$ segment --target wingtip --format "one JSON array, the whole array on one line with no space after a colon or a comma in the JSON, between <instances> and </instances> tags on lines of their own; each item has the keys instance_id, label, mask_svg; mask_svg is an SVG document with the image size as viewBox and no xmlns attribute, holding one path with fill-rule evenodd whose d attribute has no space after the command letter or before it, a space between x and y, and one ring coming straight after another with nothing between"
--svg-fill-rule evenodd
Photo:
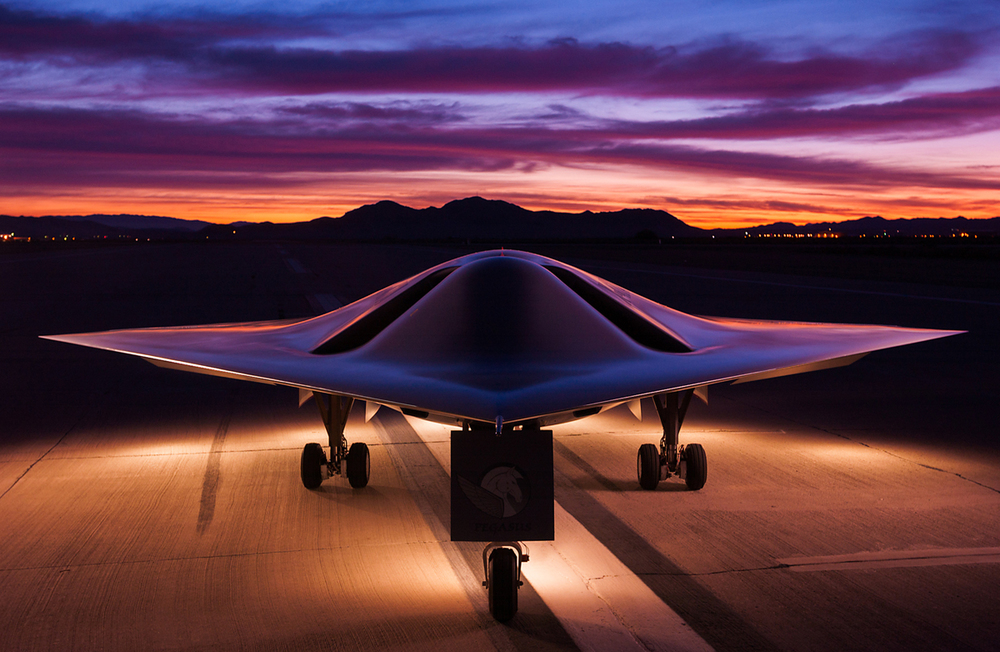
<instances>
[{"instance_id":1,"label":"wingtip","mask_svg":"<svg viewBox=\"0 0 1000 652\"><path fill-rule=\"evenodd\" d=\"M101 332L93 333L81 333L48 335L39 335L38 337L42 339L92 348L107 350L117 350L108 346L98 336L106 334Z\"/></svg>"},{"instance_id":2,"label":"wingtip","mask_svg":"<svg viewBox=\"0 0 1000 652\"><path fill-rule=\"evenodd\" d=\"M931 339L937 339L957 335L969 333L967 330L937 330L933 331L934 335Z\"/></svg>"},{"instance_id":3,"label":"wingtip","mask_svg":"<svg viewBox=\"0 0 1000 652\"><path fill-rule=\"evenodd\" d=\"M60 335L39 335L38 338L54 341L68 343L77 343L74 338L74 334L64 334Z\"/></svg>"}]
</instances>

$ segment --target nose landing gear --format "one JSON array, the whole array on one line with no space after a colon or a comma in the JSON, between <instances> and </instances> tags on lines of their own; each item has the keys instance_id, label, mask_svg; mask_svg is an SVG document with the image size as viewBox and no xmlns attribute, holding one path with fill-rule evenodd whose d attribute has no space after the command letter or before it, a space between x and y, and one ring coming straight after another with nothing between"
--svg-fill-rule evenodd
<instances>
[{"instance_id":1,"label":"nose landing gear","mask_svg":"<svg viewBox=\"0 0 1000 652\"><path fill-rule=\"evenodd\" d=\"M507 622L513 618L518 609L518 589L523 583L520 578L521 574L521 564L529 560L527 546L520 542L492 542L483 551L484 570L486 578L482 585L487 588L490 613L498 622Z\"/></svg>"}]
</instances>

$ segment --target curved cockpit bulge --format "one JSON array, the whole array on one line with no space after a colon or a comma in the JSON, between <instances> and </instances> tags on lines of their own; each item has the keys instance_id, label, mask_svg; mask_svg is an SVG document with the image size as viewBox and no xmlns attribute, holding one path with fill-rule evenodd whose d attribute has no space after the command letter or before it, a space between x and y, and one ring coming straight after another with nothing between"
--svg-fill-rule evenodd
<instances>
[{"instance_id":1,"label":"curved cockpit bulge","mask_svg":"<svg viewBox=\"0 0 1000 652\"><path fill-rule=\"evenodd\" d=\"M665 353L687 353L693 349L679 337L623 301L610 290L587 280L580 272L544 257L518 252L495 251L469 255L405 283L396 293L338 329L311 351L317 355L333 355L355 350L372 342L372 351L391 351L393 355L409 359L432 356L441 361L460 356L466 359L527 358L540 361L562 358L600 358L622 353L634 344ZM408 339L404 346L393 346L393 340Z\"/></svg>"},{"instance_id":2,"label":"curved cockpit bulge","mask_svg":"<svg viewBox=\"0 0 1000 652\"><path fill-rule=\"evenodd\" d=\"M633 355L638 347L634 341L541 265L517 257L491 256L469 262L457 268L365 346L366 354L400 361L436 364L479 364L488 361L506 366L512 364L539 366L558 364L576 365Z\"/></svg>"}]
</instances>

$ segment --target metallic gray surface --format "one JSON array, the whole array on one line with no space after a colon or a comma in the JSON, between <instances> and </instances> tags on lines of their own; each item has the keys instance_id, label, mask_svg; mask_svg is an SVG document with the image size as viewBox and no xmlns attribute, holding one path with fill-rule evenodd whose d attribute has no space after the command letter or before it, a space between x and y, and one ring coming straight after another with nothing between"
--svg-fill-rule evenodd
<instances>
[{"instance_id":1,"label":"metallic gray surface","mask_svg":"<svg viewBox=\"0 0 1000 652\"><path fill-rule=\"evenodd\" d=\"M436 419L514 423L534 419L545 425L569 420L577 409L612 406L635 398L739 379L752 380L847 364L867 352L954 335L953 331L862 325L800 323L694 317L663 306L597 277L542 256L512 251L490 251L457 258L319 317L296 322L263 322L171 328L136 329L53 336L49 339L140 356L158 364L197 372L302 388L428 412ZM660 352L637 343L543 266L560 267L580 277L640 318L650 321L692 350L684 353ZM433 273L453 266L457 269L365 344L341 354L315 354L317 349Z\"/></svg>"}]
</instances>

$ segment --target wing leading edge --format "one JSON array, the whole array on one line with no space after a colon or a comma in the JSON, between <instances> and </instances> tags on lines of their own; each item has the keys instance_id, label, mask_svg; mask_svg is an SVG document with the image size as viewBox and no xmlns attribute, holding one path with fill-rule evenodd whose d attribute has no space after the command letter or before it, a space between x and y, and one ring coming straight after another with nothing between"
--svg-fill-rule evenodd
<instances>
[{"instance_id":1,"label":"wing leading edge","mask_svg":"<svg viewBox=\"0 0 1000 652\"><path fill-rule=\"evenodd\" d=\"M582 416L595 408L662 393L729 381L743 382L848 364L872 351L944 337L962 332L869 325L798 323L697 317L676 311L555 260L531 254L507 251L473 254L445 263L330 313L298 322L261 322L170 328L138 329L46 336L53 340L139 356L164 367L352 397L442 418L494 422L499 415L507 423L534 419L547 423Z\"/></svg>"}]
</instances>

